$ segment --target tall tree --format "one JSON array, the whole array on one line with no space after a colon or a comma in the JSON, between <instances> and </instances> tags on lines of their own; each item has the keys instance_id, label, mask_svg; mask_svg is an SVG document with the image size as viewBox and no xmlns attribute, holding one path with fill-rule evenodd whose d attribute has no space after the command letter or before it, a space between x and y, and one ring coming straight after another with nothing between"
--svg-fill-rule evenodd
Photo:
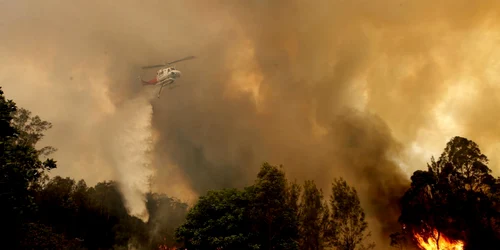
<instances>
[{"instance_id":1,"label":"tall tree","mask_svg":"<svg viewBox=\"0 0 500 250\"><path fill-rule=\"evenodd\" d=\"M177 240L183 242L186 248L195 250L208 249L253 249L249 240L251 236L250 229L250 222L248 219L246 208L248 207L249 200L245 192L235 189L224 189L219 191L210 191L205 195L200 197L198 201L188 214L185 223L178 228L175 233Z\"/></svg>"},{"instance_id":2,"label":"tall tree","mask_svg":"<svg viewBox=\"0 0 500 250\"><path fill-rule=\"evenodd\" d=\"M56 162L50 158L42 162L38 157L40 152L35 149L34 145L29 143L21 143L23 131L13 126L13 119L17 110L16 104L11 100L6 99L3 92L0 87L0 191L0 212L3 226L6 230L7 234L2 234L5 238L4 244L13 244L12 247L16 246L21 236L21 225L26 214L32 212L35 207L34 199L32 189L43 177L46 171L56 167Z\"/></svg>"},{"instance_id":3,"label":"tall tree","mask_svg":"<svg viewBox=\"0 0 500 250\"><path fill-rule=\"evenodd\" d=\"M409 233L415 232L426 237L439 237L443 234L453 239L465 241L465 249L493 249L493 246L498 245L500 240L496 224L500 221L499 210L496 206L495 195L498 189L498 185L488 166L488 158L482 153L476 143L466 138L457 136L452 138L447 144L443 152L437 161L433 157L426 171L417 171L413 174L411 186L401 199L402 212L400 218L400 222L410 228ZM433 230L439 231L437 235L432 234Z\"/></svg>"},{"instance_id":4,"label":"tall tree","mask_svg":"<svg viewBox=\"0 0 500 250\"><path fill-rule=\"evenodd\" d=\"M369 243L366 247L364 244L370 235L370 232L367 233L368 224L365 219L365 214L361 206L357 192L354 187L350 187L344 179L340 178L334 180L332 184L332 194L330 200L332 210L331 221L331 233L329 241L330 245L337 249L344 250L367 249L371 249L375 247L375 243Z\"/></svg>"},{"instance_id":5,"label":"tall tree","mask_svg":"<svg viewBox=\"0 0 500 250\"><path fill-rule=\"evenodd\" d=\"M433 238L437 241L441 234L435 234L434 230L442 232L448 227L446 219L449 213L447 205L447 198L446 193L440 192L438 180L433 174L427 171L422 171L415 171L411 177L412 182L410 187L401 199L402 212L399 221L409 228L406 232L413 234L413 233L417 233L425 238Z\"/></svg>"},{"instance_id":6,"label":"tall tree","mask_svg":"<svg viewBox=\"0 0 500 250\"><path fill-rule=\"evenodd\" d=\"M328 208L324 203L322 190L318 189L314 181L310 180L304 182L299 212L299 230L300 234L299 249L304 250L320 250L324 249L325 243L325 224L328 223Z\"/></svg>"},{"instance_id":7,"label":"tall tree","mask_svg":"<svg viewBox=\"0 0 500 250\"><path fill-rule=\"evenodd\" d=\"M147 223L150 233L150 247L157 249L160 245L171 246L177 245L175 241L175 229L182 225L185 221L186 215L187 217L188 208L187 204L183 203L176 199L174 199L163 194L149 193L146 196L146 205L149 215L149 219Z\"/></svg>"},{"instance_id":8,"label":"tall tree","mask_svg":"<svg viewBox=\"0 0 500 250\"><path fill-rule=\"evenodd\" d=\"M299 185L287 181L284 171L280 168L264 163L259 172L254 185L246 188L242 191L234 189L227 189L219 191L212 191L201 197L194 207L190 209L185 223L176 230L176 238L184 243L190 249L215 249L219 247L225 249L280 249L284 250L293 249L298 249L298 213Z\"/></svg>"},{"instance_id":9,"label":"tall tree","mask_svg":"<svg viewBox=\"0 0 500 250\"><path fill-rule=\"evenodd\" d=\"M298 249L298 236L297 199L294 197L295 193L289 191L294 189L290 187L282 167L273 166L268 163L264 163L259 172L255 184L248 189L251 199L251 208L250 215L254 225L253 232L257 232L255 240L260 249L281 249L285 250L294 249Z\"/></svg>"},{"instance_id":10,"label":"tall tree","mask_svg":"<svg viewBox=\"0 0 500 250\"><path fill-rule=\"evenodd\" d=\"M288 182L287 187L287 194L288 200L287 198L287 203L290 207L294 216L298 218L300 210L299 206L300 202L301 188L300 184L296 183L298 182L296 181L292 182Z\"/></svg>"}]
</instances>

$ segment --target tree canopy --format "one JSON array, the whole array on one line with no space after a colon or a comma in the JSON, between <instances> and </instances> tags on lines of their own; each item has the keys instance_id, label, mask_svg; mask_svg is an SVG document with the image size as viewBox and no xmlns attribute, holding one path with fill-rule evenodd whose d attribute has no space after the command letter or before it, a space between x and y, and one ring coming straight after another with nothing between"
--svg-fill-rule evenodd
<instances>
[{"instance_id":1,"label":"tree canopy","mask_svg":"<svg viewBox=\"0 0 500 250\"><path fill-rule=\"evenodd\" d=\"M319 250L328 247L335 247L339 249L364 249L362 243L369 235L364 234L368 226L364 218L364 212L360 205L356 190L344 181L334 181L332 188L335 194L330 202L332 209L323 197L322 190L318 189L313 181L307 180L302 186L287 180L283 168L264 163L261 168L254 184L242 190L230 189L225 189L218 191L211 191L201 197L194 207L189 212L186 223L177 229L176 233L177 239L190 249L309 249Z\"/></svg>"},{"instance_id":2,"label":"tree canopy","mask_svg":"<svg viewBox=\"0 0 500 250\"><path fill-rule=\"evenodd\" d=\"M149 224L129 215L116 182L110 181L98 183L92 187L88 187L84 180L76 181L70 178L57 176L49 179L47 173L56 167L56 161L47 157L56 150L50 146L36 148L47 130L53 127L51 123L32 115L30 111L16 106L15 102L6 99L0 87L0 208L2 223L2 245L8 249L108 249L132 246L145 246L154 249L163 244L175 245L173 232L183 221L187 212L187 204L161 194L149 193L147 197L147 204L158 204L147 206L151 217ZM156 222L163 221L168 217L169 223L163 223L160 227ZM171 232L163 234L161 238L156 236L165 232Z\"/></svg>"},{"instance_id":3,"label":"tree canopy","mask_svg":"<svg viewBox=\"0 0 500 250\"><path fill-rule=\"evenodd\" d=\"M346 181L341 178L335 180L332 184L332 193L330 203L332 208L331 231L332 231L331 235L330 244L338 249L344 250L367 249L371 249L375 247L375 243L369 243L366 247L364 244L365 239L369 237L370 233L366 233L368 226L368 224L365 219L365 214L361 206L356 190L348 185Z\"/></svg>"},{"instance_id":4,"label":"tree canopy","mask_svg":"<svg viewBox=\"0 0 500 250\"><path fill-rule=\"evenodd\" d=\"M19 237L22 223L25 217L35 209L34 196L33 192L43 179L47 171L56 167L56 162L52 159L47 159L44 161L39 160L39 151L34 148L37 139L28 140L25 131L15 126L15 117L19 113L16 104L11 100L6 99L0 87L0 128L1 126L0 138L0 212L3 222L9 230L4 235L6 244L16 246L20 239Z\"/></svg>"},{"instance_id":5,"label":"tree canopy","mask_svg":"<svg viewBox=\"0 0 500 250\"><path fill-rule=\"evenodd\" d=\"M487 166L488 158L482 153L476 143L466 138L457 136L450 140L438 160L431 158L431 163L427 165L427 170L419 170L414 172L411 178L411 185L402 198L401 203L402 210L399 220L405 227L408 235L417 234L437 239L442 235L465 242L466 249L496 249L500 239L500 233L498 225L500 221L498 205L499 191L499 180L494 178L491 174L491 169ZM434 230L438 230L438 234L434 234Z\"/></svg>"}]
</instances>

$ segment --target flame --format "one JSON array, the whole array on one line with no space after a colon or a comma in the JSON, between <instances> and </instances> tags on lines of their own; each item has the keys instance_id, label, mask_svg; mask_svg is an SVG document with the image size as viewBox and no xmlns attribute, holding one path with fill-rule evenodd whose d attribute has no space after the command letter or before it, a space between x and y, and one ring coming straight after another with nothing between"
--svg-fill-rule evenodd
<instances>
[{"instance_id":1,"label":"flame","mask_svg":"<svg viewBox=\"0 0 500 250\"><path fill-rule=\"evenodd\" d=\"M165 243L163 244L162 244L158 246L158 250L183 250L181 249L176 248L178 247L172 246L174 247L170 247ZM163 241L166 242L166 238L164 236Z\"/></svg>"},{"instance_id":2,"label":"flame","mask_svg":"<svg viewBox=\"0 0 500 250\"><path fill-rule=\"evenodd\" d=\"M440 235L437 230L433 230L433 237L429 237L425 239L420 235L417 233L414 234L414 236L417 241L420 248L420 249L425 250L463 250L464 248L464 244L462 241L458 240L459 241L454 241L448 238L441 233ZM438 238L439 235L439 240Z\"/></svg>"}]
</instances>

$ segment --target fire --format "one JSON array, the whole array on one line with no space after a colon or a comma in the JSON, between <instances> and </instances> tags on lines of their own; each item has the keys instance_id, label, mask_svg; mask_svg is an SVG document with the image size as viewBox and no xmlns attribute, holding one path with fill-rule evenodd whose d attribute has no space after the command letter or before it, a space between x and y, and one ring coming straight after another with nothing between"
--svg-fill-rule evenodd
<instances>
[{"instance_id":1,"label":"fire","mask_svg":"<svg viewBox=\"0 0 500 250\"><path fill-rule=\"evenodd\" d=\"M178 248L174 246L172 247L170 247L165 243L163 244L162 244L158 246L158 250L184 250L179 248ZM164 242L165 242L166 242L166 238L163 238Z\"/></svg>"},{"instance_id":2,"label":"fire","mask_svg":"<svg viewBox=\"0 0 500 250\"><path fill-rule=\"evenodd\" d=\"M178 250L178 248L174 247L169 247L166 245L160 245L158 249L159 250ZM182 250L181 248L180 250Z\"/></svg>"},{"instance_id":3,"label":"fire","mask_svg":"<svg viewBox=\"0 0 500 250\"><path fill-rule=\"evenodd\" d=\"M441 234L436 230L433 231L433 236L426 239L425 239L420 235L416 233L415 232L414 236L417 241L420 248L420 249L425 250L463 250L464 244L462 241L455 241L451 240L442 234Z\"/></svg>"}]
</instances>

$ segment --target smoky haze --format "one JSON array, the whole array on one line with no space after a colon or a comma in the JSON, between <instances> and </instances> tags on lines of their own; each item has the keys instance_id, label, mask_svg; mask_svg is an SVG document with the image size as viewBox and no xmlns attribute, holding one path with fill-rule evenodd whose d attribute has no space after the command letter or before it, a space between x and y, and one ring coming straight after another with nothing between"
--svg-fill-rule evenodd
<instances>
[{"instance_id":1,"label":"smoky haze","mask_svg":"<svg viewBox=\"0 0 500 250\"><path fill-rule=\"evenodd\" d=\"M284 165L290 179L314 179L324 190L328 190L332 178L341 176L357 187L371 223L370 227L382 249L398 215L396 200L408 183L408 175L416 169L424 168L431 155L438 155L452 136L460 135L476 141L489 157L495 174L498 170L499 126L500 88L498 84L500 69L500 49L495 45L500 38L500 2L483 0L405 1L401 0L305 1L118 1L0 1L0 83L8 97L54 124L43 142L59 149L55 156L60 166L53 174L85 179L89 184L108 179L119 180L131 211L136 214L144 212L143 193L147 191L147 176L154 175L155 189L191 202L209 189L251 185L262 161ZM153 97L158 89L140 86L136 76L154 77L154 69L142 73L141 66L175 60L193 54L197 59L175 64L183 75L178 81L182 87L163 92L160 100Z\"/></svg>"}]
</instances>

